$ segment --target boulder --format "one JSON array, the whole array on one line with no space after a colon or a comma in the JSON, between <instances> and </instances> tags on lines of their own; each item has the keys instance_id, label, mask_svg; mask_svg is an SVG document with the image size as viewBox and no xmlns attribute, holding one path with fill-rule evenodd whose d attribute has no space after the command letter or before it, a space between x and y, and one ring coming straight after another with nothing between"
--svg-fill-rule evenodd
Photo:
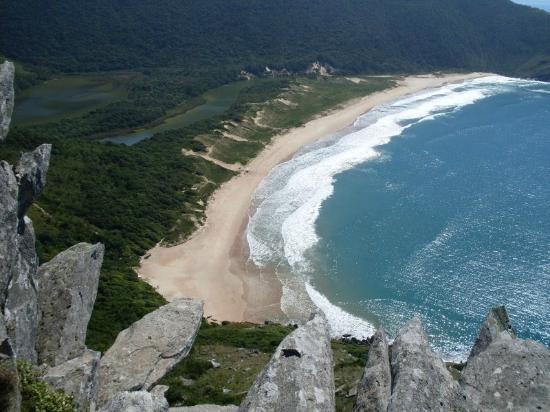
<instances>
[{"instance_id":1,"label":"boulder","mask_svg":"<svg viewBox=\"0 0 550 412\"><path fill-rule=\"evenodd\" d=\"M529 340L518 339L513 332L511 325L504 307L499 307L491 310L480 330L480 332L462 375L460 383L463 388L463 397L469 410L497 411L508 410L550 410L550 350L542 344Z\"/></svg>"},{"instance_id":2,"label":"boulder","mask_svg":"<svg viewBox=\"0 0 550 412\"><path fill-rule=\"evenodd\" d=\"M47 369L42 378L54 388L62 390L67 394L73 397L77 411L87 412L95 409L97 398L100 357L100 353L89 350L85 350L84 354L59 365Z\"/></svg>"},{"instance_id":3,"label":"boulder","mask_svg":"<svg viewBox=\"0 0 550 412\"><path fill-rule=\"evenodd\" d=\"M287 336L278 347L265 369L259 374L240 407L240 411L333 411L335 407L334 388L331 342L328 324L323 314L317 312L310 320Z\"/></svg>"},{"instance_id":4,"label":"boulder","mask_svg":"<svg viewBox=\"0 0 550 412\"><path fill-rule=\"evenodd\" d=\"M38 293L38 304L41 318L39 326L37 344L38 361L54 367L81 355L85 349L84 345L87 327L92 311L96 296L101 266L105 247L101 244L94 244L80 243L62 252L39 268L36 278Z\"/></svg>"},{"instance_id":5,"label":"boulder","mask_svg":"<svg viewBox=\"0 0 550 412\"><path fill-rule=\"evenodd\" d=\"M49 165L51 145L42 145L32 152L24 153L15 168L4 162L0 162L0 305L4 307L7 332L17 357L36 363L37 357L35 349L37 328L39 320L36 289L34 279L39 264L35 248L35 236L31 221L24 215L30 205L42 193Z\"/></svg>"},{"instance_id":6,"label":"boulder","mask_svg":"<svg viewBox=\"0 0 550 412\"><path fill-rule=\"evenodd\" d=\"M20 382L13 351L10 344L4 323L3 315L0 312L0 411L11 412L19 412L21 408L21 399Z\"/></svg>"},{"instance_id":7,"label":"boulder","mask_svg":"<svg viewBox=\"0 0 550 412\"><path fill-rule=\"evenodd\" d=\"M8 133L14 106L14 82L15 68L12 62L6 61L0 65L0 141L3 141L6 137Z\"/></svg>"},{"instance_id":8,"label":"boulder","mask_svg":"<svg viewBox=\"0 0 550 412\"><path fill-rule=\"evenodd\" d=\"M177 299L147 315L119 334L115 342L102 358L100 370L100 392L99 399L102 404L112 398L116 393L131 390L148 390L155 384L171 369L188 354L195 339L201 324L203 312L203 305L201 301L189 299Z\"/></svg>"},{"instance_id":9,"label":"boulder","mask_svg":"<svg viewBox=\"0 0 550 412\"><path fill-rule=\"evenodd\" d=\"M389 358L389 349L387 339L383 329L379 329L375 334L369 349L367 363L361 379L357 388L357 397L354 406L354 412L370 411L375 412L388 410L391 393L391 374Z\"/></svg>"},{"instance_id":10,"label":"boulder","mask_svg":"<svg viewBox=\"0 0 550 412\"><path fill-rule=\"evenodd\" d=\"M18 235L17 254L14 264L12 277L8 286L8 291L5 306L5 316L7 331L13 348L18 358L36 363L37 359L36 349L37 333L39 321L38 302L37 293L34 279L38 266L38 259L35 248L35 235L31 220L25 216L23 233Z\"/></svg>"},{"instance_id":11,"label":"boulder","mask_svg":"<svg viewBox=\"0 0 550 412\"><path fill-rule=\"evenodd\" d=\"M508 335L510 337L515 337L516 335L508 316L507 312L504 306L500 306L491 309L481 327L475 342L470 353L469 358L472 358L484 350L494 341L504 334Z\"/></svg>"},{"instance_id":12,"label":"boulder","mask_svg":"<svg viewBox=\"0 0 550 412\"><path fill-rule=\"evenodd\" d=\"M17 253L17 231L18 223L17 210L18 184L12 166L4 161L0 161L0 307L4 307L5 302L7 295L7 289L12 276L14 263Z\"/></svg>"},{"instance_id":13,"label":"boulder","mask_svg":"<svg viewBox=\"0 0 550 412\"><path fill-rule=\"evenodd\" d=\"M392 347L391 358L392 380L392 393L388 411L446 411L455 410L455 403L459 394L458 385L446 368L444 362L432 351L420 319L416 316L404 327L398 333Z\"/></svg>"},{"instance_id":14,"label":"boulder","mask_svg":"<svg viewBox=\"0 0 550 412\"><path fill-rule=\"evenodd\" d=\"M168 412L169 408L168 403L164 397L145 391L134 391L132 392L126 391L115 394L113 398L100 409L99 412Z\"/></svg>"}]
</instances>

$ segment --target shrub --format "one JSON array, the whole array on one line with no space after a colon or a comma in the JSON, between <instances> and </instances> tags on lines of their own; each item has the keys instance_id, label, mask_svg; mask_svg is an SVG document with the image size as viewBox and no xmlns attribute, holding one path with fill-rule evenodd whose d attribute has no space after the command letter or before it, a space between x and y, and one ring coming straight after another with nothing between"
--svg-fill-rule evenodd
<instances>
[{"instance_id":1,"label":"shrub","mask_svg":"<svg viewBox=\"0 0 550 412\"><path fill-rule=\"evenodd\" d=\"M75 410L72 397L59 390L54 389L41 379L39 374L33 365L24 361L18 361L18 371L20 376L22 395L22 403L21 412L74 412Z\"/></svg>"}]
</instances>

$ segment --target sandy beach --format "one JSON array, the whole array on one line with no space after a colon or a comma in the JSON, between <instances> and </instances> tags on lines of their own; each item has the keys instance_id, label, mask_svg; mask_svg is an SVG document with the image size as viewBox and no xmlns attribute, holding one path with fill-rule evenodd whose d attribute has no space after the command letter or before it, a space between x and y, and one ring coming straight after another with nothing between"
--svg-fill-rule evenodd
<instances>
[{"instance_id":1,"label":"sandy beach","mask_svg":"<svg viewBox=\"0 0 550 412\"><path fill-rule=\"evenodd\" d=\"M273 138L272 142L255 158L249 162L241 173L219 188L209 202L206 212L206 224L184 243L173 247L156 247L149 251L138 269L139 275L155 287L165 297L169 300L179 297L192 297L204 300L205 315L217 320L261 322L266 319L278 318L280 314L281 285L273 273L263 273L247 262L248 254L243 236L249 217L251 199L258 185L273 167L293 156L301 147L340 130L352 124L356 118L376 106L419 91L469 79L484 76L480 73L437 76L428 75L407 77L399 81L397 87L356 99L304 125Z\"/></svg>"}]
</instances>

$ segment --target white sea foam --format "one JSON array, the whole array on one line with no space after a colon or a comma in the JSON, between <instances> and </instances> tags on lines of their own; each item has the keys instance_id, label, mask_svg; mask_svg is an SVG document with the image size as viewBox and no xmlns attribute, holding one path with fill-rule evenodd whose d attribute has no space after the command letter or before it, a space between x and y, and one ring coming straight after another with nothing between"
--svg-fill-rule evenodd
<instances>
[{"instance_id":1,"label":"white sea foam","mask_svg":"<svg viewBox=\"0 0 550 412\"><path fill-rule=\"evenodd\" d=\"M373 325L365 320L351 314L345 311L339 307L333 304L323 295L315 289L308 283L306 283L306 289L310 297L317 307L323 311L331 327L331 335L334 337L341 337L345 335L350 335L358 339L365 339L373 335L375 331L375 329Z\"/></svg>"},{"instance_id":2,"label":"white sea foam","mask_svg":"<svg viewBox=\"0 0 550 412\"><path fill-rule=\"evenodd\" d=\"M451 113L488 96L506 91L507 85L521 82L533 86L531 82L497 76L491 76L422 92L379 107L357 119L349 133L331 140L329 144L316 144L275 168L259 187L253 199L255 213L251 216L247 230L247 237L252 261L260 267L268 265L287 266L288 271L306 279L312 273L306 254L318 241L315 225L323 202L332 195L336 175L380 155L376 148L387 143L412 125ZM340 332L354 325L371 333L372 326L333 305L310 285L306 287L311 299L326 312L331 324L336 331Z\"/></svg>"}]
</instances>

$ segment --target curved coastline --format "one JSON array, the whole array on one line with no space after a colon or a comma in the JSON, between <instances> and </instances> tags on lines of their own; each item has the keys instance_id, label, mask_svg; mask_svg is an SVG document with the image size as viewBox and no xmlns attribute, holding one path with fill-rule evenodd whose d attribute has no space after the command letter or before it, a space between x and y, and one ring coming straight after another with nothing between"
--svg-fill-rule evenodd
<instances>
[{"instance_id":1,"label":"curved coastline","mask_svg":"<svg viewBox=\"0 0 550 412\"><path fill-rule=\"evenodd\" d=\"M143 258L137 272L169 300L183 296L202 299L205 303L205 315L217 320L260 322L267 320L281 320L286 317L281 310L282 284L274 273L257 268L249 260L245 232L250 214L252 197L258 186L274 167L290 158L304 146L337 132L351 125L360 116L377 106L420 91L488 75L483 73L413 76L399 80L396 87L372 94L350 102L324 116L310 121L303 126L274 137L271 143L255 158L249 162L240 174L221 186L209 201L206 211L206 224L200 228L184 243L171 247L157 246L148 252L147 259Z\"/></svg>"}]
</instances>

